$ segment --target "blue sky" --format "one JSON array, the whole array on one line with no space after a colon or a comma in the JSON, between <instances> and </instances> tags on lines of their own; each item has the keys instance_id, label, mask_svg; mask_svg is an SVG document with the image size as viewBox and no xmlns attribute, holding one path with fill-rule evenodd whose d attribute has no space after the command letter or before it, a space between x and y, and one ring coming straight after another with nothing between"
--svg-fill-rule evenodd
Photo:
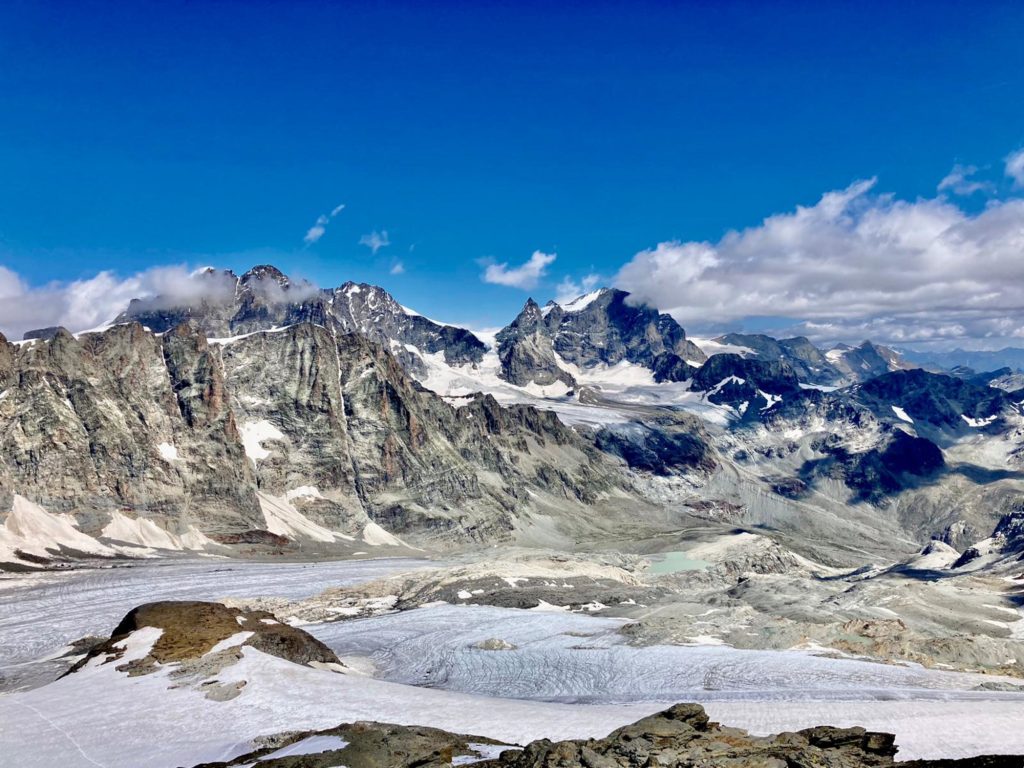
<instances>
[{"instance_id":1,"label":"blue sky","mask_svg":"<svg viewBox=\"0 0 1024 768\"><path fill-rule=\"evenodd\" d=\"M0 263L29 289L111 270L123 277L158 265L210 263L239 270L266 260L327 286L351 279L380 283L423 313L478 327L506 323L529 295L547 300L564 278L597 274L610 283L638 252L672 241L718 241L725 233L818 202L824 193L877 176L871 195L913 202L937 197L936 185L957 165L975 166L987 189L959 196L954 204L969 217L1019 193L1003 164L1024 142L1024 7L1017 3L465 3L190 3L128 4L23 2L0 7ZM557 255L530 290L481 281L485 260L519 266L536 251ZM325 213L331 219L317 242L304 243L304 233ZM359 239L386 230L388 243L374 252Z\"/></svg>"}]
</instances>

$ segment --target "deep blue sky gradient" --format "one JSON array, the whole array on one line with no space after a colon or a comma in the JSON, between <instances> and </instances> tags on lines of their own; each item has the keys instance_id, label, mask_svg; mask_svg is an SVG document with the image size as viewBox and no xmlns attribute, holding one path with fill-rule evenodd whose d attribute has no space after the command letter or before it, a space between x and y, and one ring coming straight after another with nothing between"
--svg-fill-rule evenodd
<instances>
[{"instance_id":1,"label":"deep blue sky gradient","mask_svg":"<svg viewBox=\"0 0 1024 768\"><path fill-rule=\"evenodd\" d=\"M613 272L638 250L668 239L712 239L862 178L878 175L879 189L905 197L930 196L954 162L977 164L998 179L1003 157L1024 142L1024 3L313 3L88 3L7 2L0 6L0 262L35 284L90 276L105 268L127 274L159 263L211 263L240 270L265 260L329 286L354 278L379 283L426 314L479 327L506 322L527 297L521 290L482 284L480 258L520 263L535 249L559 253L547 282L530 293L543 302L561 276ZM305 248L301 237L318 216L340 202L348 206L318 243ZM393 244L373 256L357 239L374 229L386 229ZM395 259L405 263L405 275L387 274Z\"/></svg>"}]
</instances>

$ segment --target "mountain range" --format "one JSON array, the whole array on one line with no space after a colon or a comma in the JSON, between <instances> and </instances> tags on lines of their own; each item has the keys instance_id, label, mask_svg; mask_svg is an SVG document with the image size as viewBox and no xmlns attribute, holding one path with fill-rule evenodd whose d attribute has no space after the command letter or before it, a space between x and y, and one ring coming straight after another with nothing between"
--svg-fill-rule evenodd
<instances>
[{"instance_id":1,"label":"mountain range","mask_svg":"<svg viewBox=\"0 0 1024 768\"><path fill-rule=\"evenodd\" d=\"M561 547L586 539L671 530L698 520L766 528L826 561L845 562L856 552L905 553L943 536L962 548L987 536L1016 507L1022 491L1021 394L1013 370L983 372L919 367L891 349L871 343L820 350L807 339L743 334L693 340L671 316L631 301L626 292L602 288L565 303L527 301L521 313L491 339L431 320L401 305L381 287L352 283L321 290L264 264L242 274L207 269L194 277L201 289L185 301L170 295L133 300L108 328L76 335L60 328L30 332L22 342L0 341L0 561L26 567L88 552L113 555L167 548L265 552L301 547L328 552L508 542Z\"/></svg>"}]
</instances>

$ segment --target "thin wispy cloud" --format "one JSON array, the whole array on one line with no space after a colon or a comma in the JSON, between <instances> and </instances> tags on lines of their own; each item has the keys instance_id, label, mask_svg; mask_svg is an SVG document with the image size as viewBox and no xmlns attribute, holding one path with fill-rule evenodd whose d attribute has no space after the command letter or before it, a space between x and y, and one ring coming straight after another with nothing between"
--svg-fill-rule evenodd
<instances>
[{"instance_id":1,"label":"thin wispy cloud","mask_svg":"<svg viewBox=\"0 0 1024 768\"><path fill-rule=\"evenodd\" d=\"M357 243L363 245L371 249L372 252L375 256L380 249L390 245L387 230L376 231L375 230L370 233L362 235Z\"/></svg>"},{"instance_id":2,"label":"thin wispy cloud","mask_svg":"<svg viewBox=\"0 0 1024 768\"><path fill-rule=\"evenodd\" d=\"M389 274L394 275L400 275L405 273L405 267L402 261L398 261L393 264L389 270Z\"/></svg>"},{"instance_id":3,"label":"thin wispy cloud","mask_svg":"<svg viewBox=\"0 0 1024 768\"><path fill-rule=\"evenodd\" d=\"M557 254L549 254L536 250L526 262L516 267L509 268L508 262L487 264L481 278L485 282L528 290L535 287L541 278L547 274L547 267L557 259Z\"/></svg>"},{"instance_id":4,"label":"thin wispy cloud","mask_svg":"<svg viewBox=\"0 0 1024 768\"><path fill-rule=\"evenodd\" d=\"M619 270L614 284L633 293L632 299L667 311L687 327L735 326L747 317L780 318L790 332L802 332L817 341L856 341L867 337L887 342L948 344L968 340L1023 340L1024 328L1024 199L995 200L978 213L970 213L944 197L907 201L875 192L875 178L824 194L816 204L769 217L761 225L728 233L717 242L669 241L640 252ZM1008 160L1007 173L1016 167Z\"/></svg>"},{"instance_id":5,"label":"thin wispy cloud","mask_svg":"<svg viewBox=\"0 0 1024 768\"><path fill-rule=\"evenodd\" d=\"M318 216L314 225L309 228L304 236L303 240L308 245L318 242L324 235L330 221L344 210L346 204L339 204L332 209L329 214L322 214Z\"/></svg>"},{"instance_id":6,"label":"thin wispy cloud","mask_svg":"<svg viewBox=\"0 0 1024 768\"><path fill-rule=\"evenodd\" d=\"M990 182L972 178L978 171L977 166L956 164L950 172L940 182L937 188L940 192L947 191L960 196L969 196L978 192L993 193L996 186Z\"/></svg>"},{"instance_id":7,"label":"thin wispy cloud","mask_svg":"<svg viewBox=\"0 0 1024 768\"><path fill-rule=\"evenodd\" d=\"M555 301L558 303L566 303L580 296L591 292L598 286L601 280L600 275L591 273L585 276L578 282L569 276L565 276L556 288L556 296Z\"/></svg>"},{"instance_id":8,"label":"thin wispy cloud","mask_svg":"<svg viewBox=\"0 0 1024 768\"><path fill-rule=\"evenodd\" d=\"M1024 188L1024 148L1011 153L1006 159L1005 164L1005 174L1013 180L1015 187Z\"/></svg>"}]
</instances>

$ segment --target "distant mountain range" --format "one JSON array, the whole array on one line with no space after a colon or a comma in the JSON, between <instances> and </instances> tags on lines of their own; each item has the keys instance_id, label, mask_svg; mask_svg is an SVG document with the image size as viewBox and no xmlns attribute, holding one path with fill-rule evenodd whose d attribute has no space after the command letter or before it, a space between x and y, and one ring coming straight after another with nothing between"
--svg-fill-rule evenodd
<instances>
[{"instance_id":1,"label":"distant mountain range","mask_svg":"<svg viewBox=\"0 0 1024 768\"><path fill-rule=\"evenodd\" d=\"M808 340L742 333L693 340L671 316L631 302L628 293L604 288L564 303L527 301L521 313L491 339L432 320L402 305L381 287L352 283L320 290L265 264L242 274L206 269L188 300L166 295L134 300L108 329L75 335L64 329L42 329L15 343L0 338L0 561L35 562L85 551L128 552L170 548L240 547L259 552L298 546L329 552L424 544L443 548L501 540L562 547L580 537L685 526L700 518L770 528L840 562L844 551L902 552L933 536L949 539L988 532L1024 495L1023 379L1011 369L950 369L871 343L820 350Z\"/></svg>"}]
</instances>

